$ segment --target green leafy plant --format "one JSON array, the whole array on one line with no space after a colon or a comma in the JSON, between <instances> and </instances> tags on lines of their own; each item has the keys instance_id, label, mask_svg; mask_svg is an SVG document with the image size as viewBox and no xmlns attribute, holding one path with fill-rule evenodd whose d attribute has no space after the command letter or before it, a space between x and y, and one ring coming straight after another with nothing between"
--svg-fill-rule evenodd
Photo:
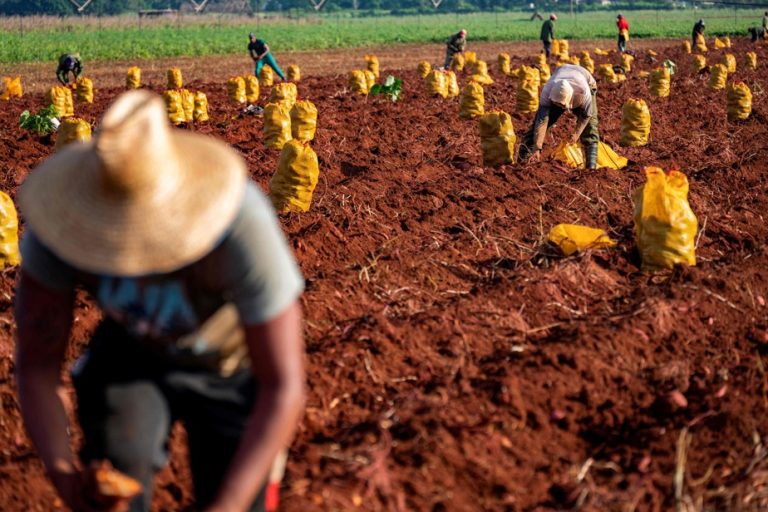
<instances>
[{"instance_id":1,"label":"green leafy plant","mask_svg":"<svg viewBox=\"0 0 768 512\"><path fill-rule=\"evenodd\" d=\"M36 132L40 135L48 135L57 129L59 124L57 117L57 111L54 105L50 105L40 110L37 114L32 115L28 109L21 113L19 121L19 127Z\"/></svg>"},{"instance_id":2,"label":"green leafy plant","mask_svg":"<svg viewBox=\"0 0 768 512\"><path fill-rule=\"evenodd\" d=\"M371 87L370 95L374 96L381 94L389 96L392 102L396 102L399 98L402 88L402 80L389 75L383 84L376 84Z\"/></svg>"}]
</instances>

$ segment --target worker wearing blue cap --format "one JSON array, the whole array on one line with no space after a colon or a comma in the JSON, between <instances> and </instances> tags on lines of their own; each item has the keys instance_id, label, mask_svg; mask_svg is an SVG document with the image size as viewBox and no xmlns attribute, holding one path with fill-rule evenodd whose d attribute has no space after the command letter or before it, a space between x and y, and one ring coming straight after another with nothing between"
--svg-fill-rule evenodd
<instances>
[{"instance_id":1,"label":"worker wearing blue cap","mask_svg":"<svg viewBox=\"0 0 768 512\"><path fill-rule=\"evenodd\" d=\"M255 75L258 77L264 64L269 65L282 80L285 80L285 75L278 65L271 53L268 44L264 41L260 39L257 39L255 33L249 33L249 41L248 50L251 57L255 63Z\"/></svg>"}]
</instances>

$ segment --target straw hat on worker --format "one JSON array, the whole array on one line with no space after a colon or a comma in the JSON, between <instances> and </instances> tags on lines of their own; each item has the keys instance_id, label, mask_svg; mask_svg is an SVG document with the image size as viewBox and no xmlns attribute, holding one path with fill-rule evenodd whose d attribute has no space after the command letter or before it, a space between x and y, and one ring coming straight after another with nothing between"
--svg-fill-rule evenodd
<instances>
[{"instance_id":1,"label":"straw hat on worker","mask_svg":"<svg viewBox=\"0 0 768 512\"><path fill-rule=\"evenodd\" d=\"M215 247L237 215L245 193L247 180L245 164L236 152L223 142L201 135L173 128L169 125L163 100L155 94L145 91L130 91L121 96L105 114L98 132L91 142L69 145L45 161L29 175L19 191L19 204L25 220L42 243L59 257L81 270L98 274L134 276L168 272L178 269L203 257Z\"/></svg>"}]
</instances>

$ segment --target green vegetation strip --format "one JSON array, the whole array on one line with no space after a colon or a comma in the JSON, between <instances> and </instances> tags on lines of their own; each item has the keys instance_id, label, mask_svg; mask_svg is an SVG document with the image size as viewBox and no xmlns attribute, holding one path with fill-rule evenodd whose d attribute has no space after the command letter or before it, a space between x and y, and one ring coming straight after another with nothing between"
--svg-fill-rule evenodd
<instances>
[{"instance_id":1,"label":"green vegetation strip","mask_svg":"<svg viewBox=\"0 0 768 512\"><path fill-rule=\"evenodd\" d=\"M340 14L290 20L244 24L240 21L221 24L212 16L210 24L169 21L169 25L139 28L136 18L125 18L124 23L106 28L79 26L76 18L67 26L53 29L24 26L22 20L18 28L0 32L0 63L54 61L62 52L79 52L85 60L126 60L164 57L220 55L246 52L248 31L255 31L277 52L386 45L400 43L441 43L460 28L468 28L470 41L517 41L538 39L541 21L530 21L530 13L494 13L429 15L415 16L350 17ZM632 38L688 38L695 19L702 17L707 21L707 35L746 35L748 27L759 25L762 12L758 10L713 10L700 11L627 11ZM614 38L616 33L614 11L576 13L560 13L556 28L556 37L570 39Z\"/></svg>"}]
</instances>

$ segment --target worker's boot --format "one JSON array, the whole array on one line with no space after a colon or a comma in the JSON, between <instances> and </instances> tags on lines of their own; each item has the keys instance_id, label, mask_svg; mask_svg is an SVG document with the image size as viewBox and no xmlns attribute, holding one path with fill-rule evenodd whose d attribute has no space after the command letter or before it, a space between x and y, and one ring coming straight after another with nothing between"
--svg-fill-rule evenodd
<instances>
[{"instance_id":1,"label":"worker's boot","mask_svg":"<svg viewBox=\"0 0 768 512\"><path fill-rule=\"evenodd\" d=\"M586 165L587 169L592 170L596 170L597 166L598 143L589 143L586 148Z\"/></svg>"}]
</instances>

